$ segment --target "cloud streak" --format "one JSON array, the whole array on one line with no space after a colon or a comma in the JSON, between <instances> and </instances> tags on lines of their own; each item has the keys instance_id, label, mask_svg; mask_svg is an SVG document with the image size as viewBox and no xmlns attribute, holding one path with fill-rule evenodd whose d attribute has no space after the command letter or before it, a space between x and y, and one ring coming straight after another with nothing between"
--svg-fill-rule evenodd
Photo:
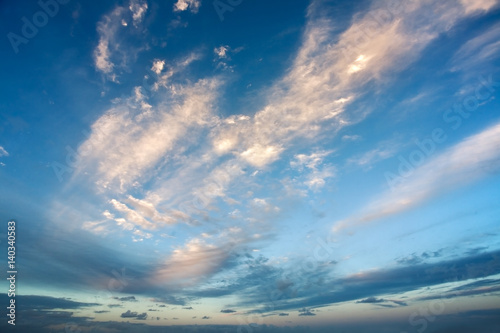
<instances>
[{"instance_id":1,"label":"cloud streak","mask_svg":"<svg viewBox=\"0 0 500 333\"><path fill-rule=\"evenodd\" d=\"M488 175L493 171L500 170L500 123L492 126L475 135L471 136L428 161L419 167L409 176L401 182L362 209L362 213L336 223L333 228L334 231L339 231L345 228L367 223L406 211L438 194L480 179Z\"/></svg>"}]
</instances>

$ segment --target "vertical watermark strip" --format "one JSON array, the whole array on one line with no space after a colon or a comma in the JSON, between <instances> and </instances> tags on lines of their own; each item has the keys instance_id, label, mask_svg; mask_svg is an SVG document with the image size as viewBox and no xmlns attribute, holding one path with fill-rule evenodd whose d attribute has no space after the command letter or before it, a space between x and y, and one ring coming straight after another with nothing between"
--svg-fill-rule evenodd
<instances>
[{"instance_id":1,"label":"vertical watermark strip","mask_svg":"<svg viewBox=\"0 0 500 333\"><path fill-rule=\"evenodd\" d=\"M16 249L15 245L16 235L15 231L16 229L16 223L14 220L8 221L8 268L7 272L9 284L8 296L9 298L9 303L7 316L9 317L8 324L15 326L15 315L16 311L15 302L16 280L16 276L17 272L15 258L16 260Z\"/></svg>"}]
</instances>

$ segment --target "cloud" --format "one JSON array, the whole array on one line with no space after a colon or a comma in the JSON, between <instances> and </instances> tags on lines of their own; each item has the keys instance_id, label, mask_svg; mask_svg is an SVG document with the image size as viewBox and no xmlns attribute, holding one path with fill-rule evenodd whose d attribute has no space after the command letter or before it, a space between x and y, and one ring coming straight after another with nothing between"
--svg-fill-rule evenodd
<instances>
[{"instance_id":1,"label":"cloud","mask_svg":"<svg viewBox=\"0 0 500 333\"><path fill-rule=\"evenodd\" d=\"M141 228L148 229L156 229L163 226L174 224L181 220L186 221L187 217L184 213L173 210L166 213L159 212L152 203L144 200L134 198L133 196L129 195L127 199L124 200L129 206L115 199L109 200L114 209L124 217L115 218L115 215L106 210L103 214L108 219L114 220L115 222L125 230L133 230L136 235L146 238L152 238L152 234L146 233L136 229L134 229L134 225L140 226ZM85 229L96 231L104 227L101 222L95 222L93 223L86 223L84 226Z\"/></svg>"},{"instance_id":2,"label":"cloud","mask_svg":"<svg viewBox=\"0 0 500 333\"><path fill-rule=\"evenodd\" d=\"M420 166L413 170L407 178L399 177L401 181L392 190L385 193L362 209L362 213L335 224L333 230L338 231L349 226L362 224L403 212L436 195L443 192L487 176L490 170L500 170L500 152L497 148L500 144L500 124L496 124L478 133L469 137L440 154L433 157Z\"/></svg>"},{"instance_id":3,"label":"cloud","mask_svg":"<svg viewBox=\"0 0 500 333\"><path fill-rule=\"evenodd\" d=\"M281 159L283 153L291 149L298 139L314 142L327 130L331 137L342 128L363 119L367 115L353 111L345 113L367 84L382 83L384 75L406 68L417 58L423 49L449 27L468 15L461 4L450 1L432 8L418 2L404 3L398 8L386 9L383 2L374 2L369 11L355 17L350 26L339 36L332 21L324 16L324 6L319 2L313 2L308 9L307 22L300 46L284 76L276 80L265 95L265 105L251 115L234 114L225 118L216 114L217 97L223 82L217 78L207 78L183 85L170 83L176 74L182 72L188 64L200 57L195 51L183 62L168 66L160 58L152 61L151 74L155 81L149 92L152 96L165 87L166 91L154 96L157 102L150 104L153 97L136 88L131 98L115 101L115 105L93 124L91 137L77 150L82 157L74 176L86 174L96 183L100 191L115 193L111 198L137 212L124 199L123 195L149 181L152 188L144 198L137 198L158 207L169 207L180 212L178 205L200 199L203 203L198 210L208 209L216 198L226 198L226 193L235 181L249 176L244 170L248 167L259 170L267 168ZM322 169L317 168L300 181L310 190L320 190L336 173L335 167L329 166ZM101 40L109 46L116 36L123 14L117 7L117 13L106 16L101 23ZM174 11L198 10L199 2L179 0L174 6ZM217 57L227 56L229 47L215 49ZM152 218L139 214L145 219L138 223L152 228ZM227 175L228 166L241 172ZM168 219L173 215L157 212ZM109 62L112 57L101 57ZM185 151L196 152L186 156ZM374 156L385 155L381 151ZM123 215L126 223L132 223Z\"/></svg>"},{"instance_id":4,"label":"cloud","mask_svg":"<svg viewBox=\"0 0 500 333\"><path fill-rule=\"evenodd\" d=\"M103 16L97 25L97 31L99 35L99 41L93 53L95 66L97 70L105 74L107 78L114 82L118 82L118 77L115 71L118 68L125 68L130 60L135 60L136 56L143 49L132 46L131 39L137 32L131 31L128 27L127 20L131 19L136 30L141 23L144 17L148 7L147 2L140 0L131 0L128 8L121 6L117 6L108 14Z\"/></svg>"},{"instance_id":5,"label":"cloud","mask_svg":"<svg viewBox=\"0 0 500 333\"><path fill-rule=\"evenodd\" d=\"M299 140L309 143L315 141L327 128L331 137L340 129L361 119L354 111L347 113L350 104L358 98L365 84L384 82L383 76L411 65L423 49L452 23L464 16L462 7L452 2L447 3L433 12L428 7L412 2L405 10L380 24L371 18L380 7L354 17L351 27L338 36L332 21L325 18L311 5L302 44L285 75L269 89L264 106L253 114L224 117L217 113L217 97L223 82L218 78L207 78L181 84L173 82L176 64L159 64L160 59L153 60L151 70L158 90L134 89L130 97L120 99L93 124L91 136L78 149L81 156L74 178L97 184L98 190L106 195L107 210L106 221L112 219L121 226L153 230L159 226L170 225L183 218L189 220L189 216L178 206L186 198L192 197L201 192L207 199L199 209L211 210L210 204L217 198L229 199L231 185L243 179L242 184L256 170L268 168ZM160 268L155 270L141 269L152 274L142 281L153 290L168 289L173 285L194 285L220 271L230 258L226 246L196 238L185 243L164 258ZM325 179L335 175L334 169L322 169L316 161L323 152L311 152L299 157L294 150L296 165L311 173L311 178L302 180L311 190L325 185ZM242 285L228 290L208 289L200 290L198 295L236 292L240 288L251 285L251 281L241 280ZM262 265L262 274L274 284L277 271ZM252 197L247 200L250 205L260 204L259 197ZM418 29L413 27L417 19L422 21ZM146 191L141 184L147 184L152 188ZM111 55L104 59L113 64ZM186 68L179 65L178 72ZM112 50L109 41L107 50ZM188 63L195 58L187 58Z\"/></svg>"},{"instance_id":6,"label":"cloud","mask_svg":"<svg viewBox=\"0 0 500 333\"><path fill-rule=\"evenodd\" d=\"M120 304L119 304L108 304L108 307L111 308L120 308L124 306Z\"/></svg>"},{"instance_id":7,"label":"cloud","mask_svg":"<svg viewBox=\"0 0 500 333\"><path fill-rule=\"evenodd\" d=\"M237 312L237 311L229 309L225 309L220 311L222 313L233 313Z\"/></svg>"},{"instance_id":8,"label":"cloud","mask_svg":"<svg viewBox=\"0 0 500 333\"><path fill-rule=\"evenodd\" d=\"M294 156L294 160L291 161L290 164L293 168L299 169L299 171L303 171L304 167L312 170L316 170L320 164L322 164L324 158L330 154L331 154L331 151L318 151L320 152L311 153L310 155L302 154L298 154Z\"/></svg>"},{"instance_id":9,"label":"cloud","mask_svg":"<svg viewBox=\"0 0 500 333\"><path fill-rule=\"evenodd\" d=\"M218 47L215 47L213 50L215 57L214 61L215 63L216 61L217 65L216 67L224 70L228 70L232 72L233 72L234 66L229 65L228 62L231 61L230 53L237 54L245 48L241 47L234 49L227 45L222 45Z\"/></svg>"},{"instance_id":10,"label":"cloud","mask_svg":"<svg viewBox=\"0 0 500 333\"><path fill-rule=\"evenodd\" d=\"M157 75L161 73L165 65L165 61L163 60L158 60L158 59L154 61L151 70L157 74Z\"/></svg>"},{"instance_id":11,"label":"cloud","mask_svg":"<svg viewBox=\"0 0 500 333\"><path fill-rule=\"evenodd\" d=\"M155 165L166 162L167 154L172 152L174 148L182 144L180 140L194 130L208 125L213 109L212 105L217 95L215 91L218 85L217 80L200 80L191 86L180 86L168 94L165 103L154 108L145 110L135 97L131 97L108 111L93 124L91 136L80 146L78 152L81 157L75 175L77 176L85 171L90 172L95 175L97 184L101 190L110 190L123 192L133 186L136 181L152 175Z\"/></svg>"},{"instance_id":12,"label":"cloud","mask_svg":"<svg viewBox=\"0 0 500 333\"><path fill-rule=\"evenodd\" d=\"M304 310L351 301L360 301L364 303L382 304L392 308L391 303L401 306L407 306L407 302L393 299L391 295L398 295L417 290L428 290L425 296L410 297L407 301L422 301L421 297L446 297L454 294L458 291L449 292L443 291L443 288L432 288L432 286L489 277L500 273L500 252L496 251L485 254L450 260L407 266L364 271L354 274L337 278L333 278L327 275L321 275L321 282L306 283L308 279L300 280L295 293L277 300L273 299L273 311L296 310L304 312ZM242 306L249 307L253 305L257 307L270 301L268 292L257 295L254 289L250 289L253 293L248 295L244 294L240 297L249 299L249 302L242 302ZM467 289L475 290L475 294L488 293L494 289L485 288L486 285L496 288L496 282L492 281L481 285L471 286ZM265 313L270 312L263 307L249 313ZM263 277L260 281L260 287L268 284ZM271 274L271 278L275 279L281 274ZM283 272L284 276L290 275L290 272ZM260 276L270 275L261 272ZM256 279L252 275L247 279ZM382 299L385 302L377 302Z\"/></svg>"},{"instance_id":13,"label":"cloud","mask_svg":"<svg viewBox=\"0 0 500 333\"><path fill-rule=\"evenodd\" d=\"M125 318L134 318L138 320L146 320L147 318L147 312L139 314L138 312L131 312L131 310L127 310L126 312L121 314L120 317Z\"/></svg>"},{"instance_id":14,"label":"cloud","mask_svg":"<svg viewBox=\"0 0 500 333\"><path fill-rule=\"evenodd\" d=\"M174 12L185 11L189 9L192 13L196 14L201 6L201 1L199 0L179 0L174 4L173 8Z\"/></svg>"},{"instance_id":15,"label":"cloud","mask_svg":"<svg viewBox=\"0 0 500 333\"><path fill-rule=\"evenodd\" d=\"M293 160L290 162L290 166L300 172L301 176L301 180L305 186L306 186L311 190L318 190L324 186L328 178L333 178L336 174L336 168L330 165L323 165L324 158L332 153L332 151L318 151L309 155L305 154L299 154L295 155ZM303 171L307 169L307 172Z\"/></svg>"},{"instance_id":16,"label":"cloud","mask_svg":"<svg viewBox=\"0 0 500 333\"><path fill-rule=\"evenodd\" d=\"M147 313L143 313L138 315L137 315L136 319L139 320L146 320L148 316Z\"/></svg>"},{"instance_id":17,"label":"cloud","mask_svg":"<svg viewBox=\"0 0 500 333\"><path fill-rule=\"evenodd\" d=\"M496 6L498 4L497 0L460 0L460 1L465 8L466 15L467 14L477 12L484 12L489 10Z\"/></svg>"},{"instance_id":18,"label":"cloud","mask_svg":"<svg viewBox=\"0 0 500 333\"><path fill-rule=\"evenodd\" d=\"M384 301L386 300L373 297L371 297L355 302L358 303L379 303L386 302Z\"/></svg>"},{"instance_id":19,"label":"cloud","mask_svg":"<svg viewBox=\"0 0 500 333\"><path fill-rule=\"evenodd\" d=\"M9 154L1 145L0 147L0 157L7 156L9 156Z\"/></svg>"},{"instance_id":20,"label":"cloud","mask_svg":"<svg viewBox=\"0 0 500 333\"><path fill-rule=\"evenodd\" d=\"M360 300L361 301L356 301L356 303L367 304L372 304L383 307L387 307L391 308L396 306L389 304L386 303L391 302L400 306L407 306L407 303L402 301L394 300L389 300L380 298L372 297L368 297L368 298Z\"/></svg>"},{"instance_id":21,"label":"cloud","mask_svg":"<svg viewBox=\"0 0 500 333\"><path fill-rule=\"evenodd\" d=\"M300 310L299 311L299 316L316 316L316 314L311 311L315 311L313 310L309 310L305 308L304 308Z\"/></svg>"},{"instance_id":22,"label":"cloud","mask_svg":"<svg viewBox=\"0 0 500 333\"><path fill-rule=\"evenodd\" d=\"M115 47L115 35L117 34L117 30L122 26L121 22L122 16L125 11L124 7L116 7L110 14L106 16L98 23L97 30L100 36L98 45L94 51L94 59L96 68L105 74L108 74L113 81L117 78L111 74L115 66L110 60L111 54L110 47L114 49Z\"/></svg>"},{"instance_id":23,"label":"cloud","mask_svg":"<svg viewBox=\"0 0 500 333\"><path fill-rule=\"evenodd\" d=\"M468 41L456 52L451 61L451 71L456 71L460 70L466 73L472 73L477 76L477 71L485 69L485 64L495 58L500 48L500 24L496 24L483 31L477 36Z\"/></svg>"},{"instance_id":24,"label":"cloud","mask_svg":"<svg viewBox=\"0 0 500 333\"><path fill-rule=\"evenodd\" d=\"M367 82L382 80L384 74L403 69L413 62L424 49L428 45L450 26L467 16L462 5L450 1L433 9L421 3L401 4L400 8L391 8L392 12L385 8L383 2L375 2L368 12L355 18L351 26L336 39L333 30L334 24L322 14L324 9L319 2L313 2L309 9L307 26L302 39L302 43L286 75L269 89L268 102L264 107L248 119L239 120L237 115L233 116L230 122L221 122L219 127L214 131L213 140L214 150L224 153L233 153L242 161L256 168L263 168L280 159L282 153L289 148L292 141L301 138L312 140L328 127L330 135L354 121L361 119L365 115L345 114L346 107L355 100ZM311 179L310 186L324 184L318 179ZM380 19L383 10L384 17Z\"/></svg>"},{"instance_id":25,"label":"cloud","mask_svg":"<svg viewBox=\"0 0 500 333\"><path fill-rule=\"evenodd\" d=\"M136 298L134 297L136 296L127 296L125 297L113 297L113 299L118 300L124 302L138 302Z\"/></svg>"},{"instance_id":26,"label":"cloud","mask_svg":"<svg viewBox=\"0 0 500 333\"><path fill-rule=\"evenodd\" d=\"M229 49L229 47L227 46L221 46L217 48L214 48L214 53L220 58L226 58L228 57L227 53Z\"/></svg>"},{"instance_id":27,"label":"cloud","mask_svg":"<svg viewBox=\"0 0 500 333\"><path fill-rule=\"evenodd\" d=\"M287 313L279 313L279 316L289 316L289 314Z\"/></svg>"},{"instance_id":28,"label":"cloud","mask_svg":"<svg viewBox=\"0 0 500 333\"><path fill-rule=\"evenodd\" d=\"M204 316L200 319L208 320L206 319L210 319L210 317L208 316Z\"/></svg>"},{"instance_id":29,"label":"cloud","mask_svg":"<svg viewBox=\"0 0 500 333\"><path fill-rule=\"evenodd\" d=\"M451 289L451 290L436 295L432 295L419 297L416 300L423 301L439 299L448 299L467 296L471 296L482 295L499 292L500 290L500 279L483 279L481 280L465 284Z\"/></svg>"},{"instance_id":30,"label":"cloud","mask_svg":"<svg viewBox=\"0 0 500 333\"><path fill-rule=\"evenodd\" d=\"M192 239L183 247L174 250L172 254L153 275L153 283L167 285L182 285L186 286L191 285L209 276L216 271L228 258L230 254L224 247L217 247L200 239Z\"/></svg>"},{"instance_id":31,"label":"cloud","mask_svg":"<svg viewBox=\"0 0 500 333\"><path fill-rule=\"evenodd\" d=\"M138 212L130 208L126 205L114 199L113 198L110 202L114 208L116 210L120 212L125 214L127 218L127 220L137 225L147 229L153 229L157 226L154 225L146 219Z\"/></svg>"},{"instance_id":32,"label":"cloud","mask_svg":"<svg viewBox=\"0 0 500 333\"><path fill-rule=\"evenodd\" d=\"M378 145L378 147L373 149L354 157L348 159L347 162L349 164L355 164L359 166L367 169L371 168L374 164L386 159L393 157L399 149L400 147L397 143L393 142L383 142Z\"/></svg>"},{"instance_id":33,"label":"cloud","mask_svg":"<svg viewBox=\"0 0 500 333\"><path fill-rule=\"evenodd\" d=\"M258 168L261 168L277 160L278 160L280 154L283 150L282 146L272 145L267 145L255 144L250 147L244 151L240 153L240 157L249 164Z\"/></svg>"},{"instance_id":34,"label":"cloud","mask_svg":"<svg viewBox=\"0 0 500 333\"><path fill-rule=\"evenodd\" d=\"M358 141L362 139L363 138L359 135L343 135L342 137L342 141Z\"/></svg>"},{"instance_id":35,"label":"cloud","mask_svg":"<svg viewBox=\"0 0 500 333\"><path fill-rule=\"evenodd\" d=\"M47 296L33 295L20 295L16 294L16 309L21 311L30 310L42 311L42 310L65 309L78 309L92 307L101 305L102 304L94 303L79 302L64 298L59 298ZM5 301L5 305L9 303L9 299L7 294L0 294L0 300Z\"/></svg>"},{"instance_id":36,"label":"cloud","mask_svg":"<svg viewBox=\"0 0 500 333\"><path fill-rule=\"evenodd\" d=\"M141 23L147 11L148 7L148 5L146 1L136 0L131 0L129 5L129 9L132 13L132 18L135 26L136 26L140 23Z\"/></svg>"},{"instance_id":37,"label":"cloud","mask_svg":"<svg viewBox=\"0 0 500 333\"><path fill-rule=\"evenodd\" d=\"M191 52L190 54L176 61L172 61L167 64L165 60L155 59L152 66L151 71L155 73L156 77L154 82L151 87L150 87L152 91L156 92L162 87L170 90L174 87L171 82L173 78L184 70L192 63L197 60L201 59L202 55L197 52ZM146 78L150 78L147 75Z\"/></svg>"},{"instance_id":38,"label":"cloud","mask_svg":"<svg viewBox=\"0 0 500 333\"><path fill-rule=\"evenodd\" d=\"M417 256L414 254L412 254L412 255L408 257L402 258L396 260L398 264L407 265L413 265L420 264L423 260L421 257Z\"/></svg>"}]
</instances>

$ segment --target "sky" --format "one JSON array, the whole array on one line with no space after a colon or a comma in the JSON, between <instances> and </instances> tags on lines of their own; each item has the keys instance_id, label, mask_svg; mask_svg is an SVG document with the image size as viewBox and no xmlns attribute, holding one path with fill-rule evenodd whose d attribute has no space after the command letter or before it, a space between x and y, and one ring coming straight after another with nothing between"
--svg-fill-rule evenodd
<instances>
[{"instance_id":1,"label":"sky","mask_svg":"<svg viewBox=\"0 0 500 333\"><path fill-rule=\"evenodd\" d=\"M8 221L16 222L16 328L7 322L9 281L1 279L2 332L306 332L443 332L500 332L500 164L500 6L498 0L413 0L409 1L273 0L121 0L111 1L43 0L0 2L1 47L0 52L0 205L2 265L7 277Z\"/></svg>"}]
</instances>

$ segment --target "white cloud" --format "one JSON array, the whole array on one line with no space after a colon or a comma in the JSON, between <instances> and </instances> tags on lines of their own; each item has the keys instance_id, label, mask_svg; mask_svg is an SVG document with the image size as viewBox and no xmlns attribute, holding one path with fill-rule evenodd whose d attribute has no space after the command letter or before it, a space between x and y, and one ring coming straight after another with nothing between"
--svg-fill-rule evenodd
<instances>
[{"instance_id":1,"label":"white cloud","mask_svg":"<svg viewBox=\"0 0 500 333\"><path fill-rule=\"evenodd\" d=\"M261 210L266 213L275 212L273 213L278 213L280 212L280 208L269 203L266 199L260 198L254 198L252 201L252 205L257 208Z\"/></svg>"},{"instance_id":2,"label":"white cloud","mask_svg":"<svg viewBox=\"0 0 500 333\"><path fill-rule=\"evenodd\" d=\"M269 145L265 146L257 143L253 145L246 150L240 153L240 157L245 161L251 165L256 167L261 168L277 160L280 154L283 150L283 148L279 146Z\"/></svg>"},{"instance_id":3,"label":"white cloud","mask_svg":"<svg viewBox=\"0 0 500 333\"><path fill-rule=\"evenodd\" d=\"M294 156L294 160L291 161L290 164L292 167L301 170L305 167L313 170L317 169L318 166L323 163L324 158L332 153L332 151L318 151L309 155L303 154L298 154Z\"/></svg>"},{"instance_id":4,"label":"white cloud","mask_svg":"<svg viewBox=\"0 0 500 333\"><path fill-rule=\"evenodd\" d=\"M226 197L226 192L233 181L244 174L243 167L238 161L231 160L221 164L212 169L210 173L203 178L202 187L196 186L192 193L197 203L198 208L203 209L208 209L213 201L218 198L223 198L230 201L232 200Z\"/></svg>"},{"instance_id":5,"label":"white cloud","mask_svg":"<svg viewBox=\"0 0 500 333\"><path fill-rule=\"evenodd\" d=\"M466 42L455 54L451 62L452 66L452 71L462 70L468 72L472 72L476 75L478 69L484 69L484 64L498 55L500 48L500 24L496 24L480 34Z\"/></svg>"},{"instance_id":6,"label":"white cloud","mask_svg":"<svg viewBox=\"0 0 500 333\"><path fill-rule=\"evenodd\" d=\"M106 235L110 233L110 230L106 221L88 221L83 223L82 228L84 230L90 231L91 232L97 235L102 235L100 236Z\"/></svg>"},{"instance_id":7,"label":"white cloud","mask_svg":"<svg viewBox=\"0 0 500 333\"><path fill-rule=\"evenodd\" d=\"M342 141L358 141L362 139L363 138L359 135L345 135L343 136L342 137Z\"/></svg>"},{"instance_id":8,"label":"white cloud","mask_svg":"<svg viewBox=\"0 0 500 333\"><path fill-rule=\"evenodd\" d=\"M135 0L131 0L129 5L129 9L132 13L132 18L135 26L142 22L147 11L148 7L148 5L146 1Z\"/></svg>"},{"instance_id":9,"label":"white cloud","mask_svg":"<svg viewBox=\"0 0 500 333\"><path fill-rule=\"evenodd\" d=\"M164 60L155 60L151 69L151 70L157 74L160 74L164 68L165 62Z\"/></svg>"},{"instance_id":10,"label":"white cloud","mask_svg":"<svg viewBox=\"0 0 500 333\"><path fill-rule=\"evenodd\" d=\"M146 181L150 181L151 189L142 200L158 207L173 207L194 196L203 199L202 208L208 208L215 198L229 199L227 192L238 178L251 177L255 170L243 171L247 168L263 169L280 159L282 154L299 140L313 142L328 129L328 136L332 137L343 127L361 120L365 116L354 112L347 115L345 111L367 83L385 83L390 74L405 68L418 58L421 51L443 32L468 15L464 6L454 1L446 1L437 5L429 1L403 2L399 8L388 10L384 1L375 1L371 9L355 17L351 25L339 36L334 22L322 15L320 2L313 2L308 11L308 21L303 37L302 44L285 75L269 88L263 108L252 114L220 118L215 114L217 92L222 82L218 79L203 79L194 84L178 85L170 83L173 77L200 56L195 52L183 61L172 64L154 62L152 68L156 81L151 92L163 97L162 102L152 107L140 89L130 99L119 102L93 124L91 137L80 147L80 151L88 153L78 166L76 175L91 174L101 190L119 193L113 197L125 206L118 206L129 222L131 209L151 224L153 214L143 215L147 207L138 203L134 206L124 193ZM312 191L325 186L325 180L335 175L335 168L328 165L319 168L312 156L297 157L296 162L309 171L300 181ZM179 0L174 6L174 11L197 10L200 2ZM227 56L228 49L215 49L216 56ZM377 158L384 157L386 152L372 153ZM132 214L140 225L146 222Z\"/></svg>"},{"instance_id":11,"label":"white cloud","mask_svg":"<svg viewBox=\"0 0 500 333\"><path fill-rule=\"evenodd\" d=\"M335 177L336 169L330 165L323 165L324 158L332 153L332 151L318 151L309 155L303 154L298 154L294 156L294 160L290 162L291 167L297 170L303 174L305 174L302 181L309 189L315 191L321 189L326 183L326 179Z\"/></svg>"},{"instance_id":12,"label":"white cloud","mask_svg":"<svg viewBox=\"0 0 500 333\"><path fill-rule=\"evenodd\" d=\"M93 174L98 185L102 189L113 189L123 193L139 179L148 179L152 174L156 165L167 161L168 155L180 141L180 139L193 134L189 129L201 128L210 124L212 116L213 104L217 95L218 80L212 80L201 80L189 86L177 86L167 94L165 102L151 109L144 110L144 104L140 90L135 90L134 97L118 103L115 107L109 110L92 125L92 134L79 148L78 152L82 156L75 173L75 177L86 172ZM144 113L149 114L145 118Z\"/></svg>"},{"instance_id":13,"label":"white cloud","mask_svg":"<svg viewBox=\"0 0 500 333\"><path fill-rule=\"evenodd\" d=\"M0 147L0 157L5 156L9 156L9 154L1 145Z\"/></svg>"},{"instance_id":14,"label":"white cloud","mask_svg":"<svg viewBox=\"0 0 500 333\"><path fill-rule=\"evenodd\" d=\"M111 52L115 50L116 45L115 41L118 28L123 25L117 23L122 21L122 17L125 12L125 8L117 6L109 15L104 16L97 26L97 30L99 34L99 41L98 45L94 51L94 55L95 65L97 69L106 74L110 74L113 70L115 66L110 59L111 57ZM111 46L112 50L109 50Z\"/></svg>"},{"instance_id":15,"label":"white cloud","mask_svg":"<svg viewBox=\"0 0 500 333\"><path fill-rule=\"evenodd\" d=\"M468 14L479 11L481 12L490 10L491 9L495 6L497 5L498 1L496 0L460 0L460 1L465 8L466 14Z\"/></svg>"},{"instance_id":16,"label":"white cloud","mask_svg":"<svg viewBox=\"0 0 500 333\"><path fill-rule=\"evenodd\" d=\"M316 1L309 8L309 21L303 37L303 42L288 73L270 89L269 102L248 121L234 124L221 124L213 141L214 145L219 153L227 152L235 153L251 165L261 168L279 159L282 152L288 148L288 143L297 138L313 139L328 125L331 136L341 128L351 123L350 118L356 120L356 116L344 114L345 107L355 99L359 91L367 82L383 80L385 74L403 69L413 62L427 45L460 19L467 15L463 6L453 1L448 1L438 6L427 6L428 1L406 3L402 3L400 8L388 10L385 2L376 1L370 11L355 18L351 26L336 39L333 29L335 24L321 15L322 8Z\"/></svg>"},{"instance_id":17,"label":"white cloud","mask_svg":"<svg viewBox=\"0 0 500 333\"><path fill-rule=\"evenodd\" d=\"M132 231L135 228L133 223L132 223L127 222L127 220L123 218L116 218L115 220L116 224L122 228L124 230Z\"/></svg>"},{"instance_id":18,"label":"white cloud","mask_svg":"<svg viewBox=\"0 0 500 333\"><path fill-rule=\"evenodd\" d=\"M118 201L119 200L112 199L110 202L116 211L123 213L126 217L126 221L134 224L146 229L154 229L158 227L158 226L154 224L149 221L142 215L138 212L132 209L126 205Z\"/></svg>"},{"instance_id":19,"label":"white cloud","mask_svg":"<svg viewBox=\"0 0 500 333\"><path fill-rule=\"evenodd\" d=\"M96 69L107 75L107 78L115 82L119 81L115 72L117 68L125 68L130 60L134 60L142 49L133 47L130 41L130 36L127 22L127 18L131 18L135 28L138 28L143 19L148 7L146 2L135 0L131 0L130 4L128 9L124 7L120 6L115 7L111 13L104 15L97 25L97 31L99 35L99 41L93 53Z\"/></svg>"},{"instance_id":20,"label":"white cloud","mask_svg":"<svg viewBox=\"0 0 500 333\"><path fill-rule=\"evenodd\" d=\"M114 65L109 61L110 54L109 49L109 41L105 39L101 39L94 53L96 67L104 73L110 73L113 69Z\"/></svg>"},{"instance_id":21,"label":"white cloud","mask_svg":"<svg viewBox=\"0 0 500 333\"><path fill-rule=\"evenodd\" d=\"M480 133L467 138L458 144L450 148L413 171L412 175L397 185L391 190L381 195L363 209L361 213L338 223L333 227L337 231L347 227L367 223L408 210L438 194L469 183L486 176L491 172L500 171L500 124L496 124Z\"/></svg>"},{"instance_id":22,"label":"white cloud","mask_svg":"<svg viewBox=\"0 0 500 333\"><path fill-rule=\"evenodd\" d=\"M217 48L214 48L214 53L220 58L226 58L228 57L227 53L229 49L229 47L227 46L221 46Z\"/></svg>"},{"instance_id":23,"label":"white cloud","mask_svg":"<svg viewBox=\"0 0 500 333\"><path fill-rule=\"evenodd\" d=\"M319 170L315 170L307 176L305 183L305 184L310 190L317 191L319 190L326 185L326 179L335 177L336 173L336 169L330 165Z\"/></svg>"},{"instance_id":24,"label":"white cloud","mask_svg":"<svg viewBox=\"0 0 500 333\"><path fill-rule=\"evenodd\" d=\"M186 216L179 212L174 211L165 213L161 213L156 209L154 204L145 200L137 199L130 195L125 201L136 210L135 211L139 213L146 218L160 225L168 225L177 223L180 220L185 220Z\"/></svg>"},{"instance_id":25,"label":"white cloud","mask_svg":"<svg viewBox=\"0 0 500 333\"><path fill-rule=\"evenodd\" d=\"M141 237L141 238L137 240L142 241L145 237L145 239L149 239L153 237L153 235L149 233L145 232L142 231L137 229L132 233L135 235Z\"/></svg>"},{"instance_id":26,"label":"white cloud","mask_svg":"<svg viewBox=\"0 0 500 333\"><path fill-rule=\"evenodd\" d=\"M164 60L155 60L151 69L157 75L157 79L152 88L153 91L157 91L161 87L169 88L168 84L172 77L186 69L191 63L201 58L201 54L197 52L192 52L187 56L177 61L170 65L166 65ZM162 70L164 72L162 75Z\"/></svg>"},{"instance_id":27,"label":"white cloud","mask_svg":"<svg viewBox=\"0 0 500 333\"><path fill-rule=\"evenodd\" d=\"M230 254L225 247L218 247L212 244L207 244L204 240L196 238L190 241L184 246L173 251L172 255L167 258L162 267L154 273L153 280L155 284L179 286L190 286L206 278L217 271Z\"/></svg>"},{"instance_id":28,"label":"white cloud","mask_svg":"<svg viewBox=\"0 0 500 333\"><path fill-rule=\"evenodd\" d=\"M199 0L178 0L174 5L173 9L175 13L176 12L181 11L185 11L189 9L192 13L197 13L201 5L201 1Z\"/></svg>"},{"instance_id":29,"label":"white cloud","mask_svg":"<svg viewBox=\"0 0 500 333\"><path fill-rule=\"evenodd\" d=\"M370 168L376 163L389 158L395 155L400 148L399 144L393 141L380 143L378 147L356 156L348 159L347 162L349 164L355 164L362 167L366 168Z\"/></svg>"}]
</instances>

